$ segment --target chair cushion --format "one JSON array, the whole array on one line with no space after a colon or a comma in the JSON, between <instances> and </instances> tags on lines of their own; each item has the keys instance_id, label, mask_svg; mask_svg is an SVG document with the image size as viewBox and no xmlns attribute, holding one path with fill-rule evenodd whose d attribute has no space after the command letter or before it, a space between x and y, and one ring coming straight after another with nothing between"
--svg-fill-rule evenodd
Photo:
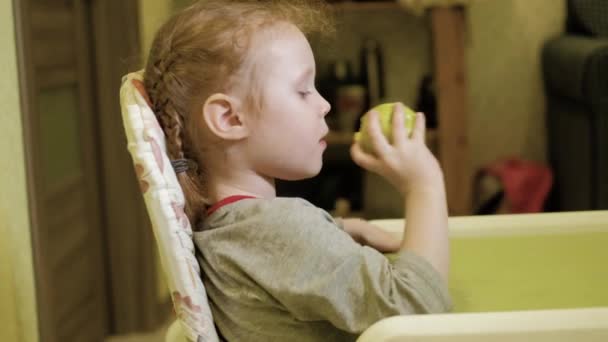
<instances>
[{"instance_id":1,"label":"chair cushion","mask_svg":"<svg viewBox=\"0 0 608 342\"><path fill-rule=\"evenodd\" d=\"M165 136L152 110L143 85L143 71L124 75L120 92L120 98L123 122L128 142L128 149L131 155L154 233L162 265L172 297L174 308L182 327L184 335L191 341L219 341L200 274L200 268L195 257L191 225L183 210L185 202L183 193L166 152Z\"/></svg>"}]
</instances>

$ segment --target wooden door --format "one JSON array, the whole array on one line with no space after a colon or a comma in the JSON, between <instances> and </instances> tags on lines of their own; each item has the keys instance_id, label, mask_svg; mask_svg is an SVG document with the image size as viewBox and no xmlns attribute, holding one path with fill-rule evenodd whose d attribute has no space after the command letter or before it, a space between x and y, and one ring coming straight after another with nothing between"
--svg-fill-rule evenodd
<instances>
[{"instance_id":1,"label":"wooden door","mask_svg":"<svg viewBox=\"0 0 608 342\"><path fill-rule=\"evenodd\" d=\"M92 50L88 2L83 0L15 0L17 39L18 43L26 151L28 166L28 177L32 217L32 231L40 332L41 341L102 341L107 331L106 270L102 256L104 241L100 203L99 168L95 104L93 99Z\"/></svg>"}]
</instances>

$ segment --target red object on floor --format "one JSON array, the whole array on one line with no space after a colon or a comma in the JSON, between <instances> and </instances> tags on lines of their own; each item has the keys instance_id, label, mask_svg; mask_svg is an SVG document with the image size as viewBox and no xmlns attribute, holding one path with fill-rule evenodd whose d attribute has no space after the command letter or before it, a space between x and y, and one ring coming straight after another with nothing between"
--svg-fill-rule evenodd
<instances>
[{"instance_id":1,"label":"red object on floor","mask_svg":"<svg viewBox=\"0 0 608 342\"><path fill-rule=\"evenodd\" d=\"M551 189L553 182L553 174L550 168L542 164L529 161L525 161L517 158L509 158L511 159L501 160L484 167L483 171L488 174L498 178L502 183L507 201L511 212L516 213L530 213L543 211L545 201Z\"/></svg>"}]
</instances>

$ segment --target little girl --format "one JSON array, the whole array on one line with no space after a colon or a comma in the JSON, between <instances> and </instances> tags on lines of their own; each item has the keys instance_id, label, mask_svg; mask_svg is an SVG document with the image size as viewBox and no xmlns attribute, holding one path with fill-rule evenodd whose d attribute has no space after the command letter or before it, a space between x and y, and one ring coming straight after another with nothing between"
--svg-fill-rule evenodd
<instances>
[{"instance_id":1,"label":"little girl","mask_svg":"<svg viewBox=\"0 0 608 342\"><path fill-rule=\"evenodd\" d=\"M350 153L357 164L384 177L405 196L407 227L401 241L362 220L336 221L324 211L301 199L276 197L275 179L298 180L315 176L320 172L328 127L324 119L331 107L315 88L315 61L306 35L332 30L323 3L304 1L207 0L198 2L176 14L157 32L145 70L144 82L155 112L166 135L168 152L187 199L186 214L197 229L194 236L215 323L223 336L230 341L350 341L376 321L393 315L444 312L451 308L447 288L448 260L447 213L443 177L439 165L424 143L424 118L420 113L411 138L404 131L402 106L397 106L394 117L394 140L391 144L382 136L375 112L371 112L370 134L375 152L374 156L364 153L356 143ZM397 257L390 262L381 252L397 252Z\"/></svg>"}]
</instances>

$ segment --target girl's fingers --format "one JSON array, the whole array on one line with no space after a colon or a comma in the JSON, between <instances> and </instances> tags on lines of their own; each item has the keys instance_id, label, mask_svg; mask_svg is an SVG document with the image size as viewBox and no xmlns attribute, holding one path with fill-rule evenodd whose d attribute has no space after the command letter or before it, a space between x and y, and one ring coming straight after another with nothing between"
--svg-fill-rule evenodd
<instances>
[{"instance_id":1,"label":"girl's fingers","mask_svg":"<svg viewBox=\"0 0 608 342\"><path fill-rule=\"evenodd\" d=\"M363 151L358 143L356 141L351 147L350 151L351 157L356 164L365 169L372 171L376 171L380 162L378 160L376 157Z\"/></svg>"},{"instance_id":2,"label":"girl's fingers","mask_svg":"<svg viewBox=\"0 0 608 342\"><path fill-rule=\"evenodd\" d=\"M394 108L392 120L393 140L393 145L397 146L401 146L406 142L407 138L407 133L405 127L405 120L404 109L403 104L397 103Z\"/></svg>"},{"instance_id":3,"label":"girl's fingers","mask_svg":"<svg viewBox=\"0 0 608 342\"><path fill-rule=\"evenodd\" d=\"M420 113L416 113L416 117L415 124L412 134L412 139L420 142L425 143L426 125L426 121L425 116L424 114L419 112Z\"/></svg>"},{"instance_id":4,"label":"girl's fingers","mask_svg":"<svg viewBox=\"0 0 608 342\"><path fill-rule=\"evenodd\" d=\"M391 147L388 141L382 132L380 125L379 118L379 113L375 111L371 111L366 115L369 115L368 120L368 133L372 147L375 152L378 156L382 156L388 153Z\"/></svg>"}]
</instances>

